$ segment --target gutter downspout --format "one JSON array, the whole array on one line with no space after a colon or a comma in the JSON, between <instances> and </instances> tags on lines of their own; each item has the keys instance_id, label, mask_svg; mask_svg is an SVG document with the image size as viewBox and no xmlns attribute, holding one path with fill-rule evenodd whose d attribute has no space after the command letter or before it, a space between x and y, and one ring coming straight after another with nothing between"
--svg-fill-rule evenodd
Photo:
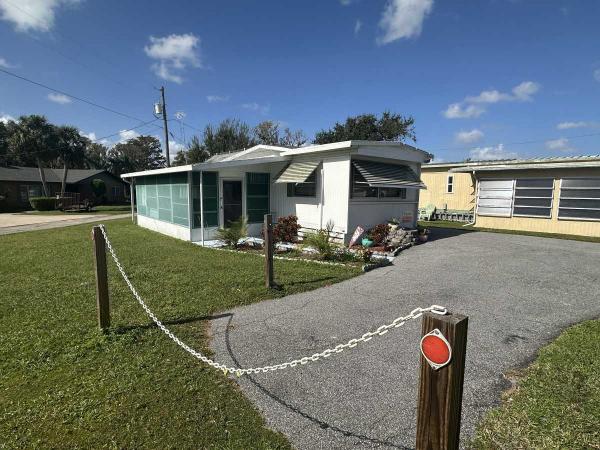
<instances>
[{"instance_id":1,"label":"gutter downspout","mask_svg":"<svg viewBox=\"0 0 600 450\"><path fill-rule=\"evenodd\" d=\"M203 199L203 172L201 169L200 174L200 215L201 237L201 243L203 247L205 245L204 224L204 220Z\"/></svg>"},{"instance_id":2,"label":"gutter downspout","mask_svg":"<svg viewBox=\"0 0 600 450\"><path fill-rule=\"evenodd\" d=\"M475 198L475 203L473 211L473 221L463 225L463 227L468 226L474 226L476 222L477 201L477 179L475 175L476 172L473 169L472 173L472 177L474 182L474 186L475 194L474 192Z\"/></svg>"}]
</instances>

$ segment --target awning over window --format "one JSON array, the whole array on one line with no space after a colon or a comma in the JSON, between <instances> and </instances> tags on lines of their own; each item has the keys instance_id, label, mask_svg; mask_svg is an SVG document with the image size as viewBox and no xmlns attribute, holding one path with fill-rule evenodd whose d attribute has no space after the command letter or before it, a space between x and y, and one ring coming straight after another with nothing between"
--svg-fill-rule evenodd
<instances>
[{"instance_id":1,"label":"awning over window","mask_svg":"<svg viewBox=\"0 0 600 450\"><path fill-rule=\"evenodd\" d=\"M309 162L293 162L284 169L276 178L275 183L301 183L305 182L318 166L321 161L313 161Z\"/></svg>"},{"instance_id":2,"label":"awning over window","mask_svg":"<svg viewBox=\"0 0 600 450\"><path fill-rule=\"evenodd\" d=\"M405 165L392 164L365 160L352 160L352 164L365 179L370 187L407 188L425 189L426 187L411 168Z\"/></svg>"}]
</instances>

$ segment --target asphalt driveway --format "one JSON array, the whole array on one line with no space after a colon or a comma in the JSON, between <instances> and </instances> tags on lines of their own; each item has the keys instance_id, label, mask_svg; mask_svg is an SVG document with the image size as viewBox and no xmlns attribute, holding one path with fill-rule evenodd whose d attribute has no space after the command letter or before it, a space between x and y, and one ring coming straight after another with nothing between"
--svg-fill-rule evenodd
<instances>
[{"instance_id":1,"label":"asphalt driveway","mask_svg":"<svg viewBox=\"0 0 600 450\"><path fill-rule=\"evenodd\" d=\"M130 213L112 215L99 213L97 214L58 214L38 215L26 213L0 213L0 235L11 234L22 232L63 227L99 221L111 220L130 217Z\"/></svg>"},{"instance_id":2,"label":"asphalt driveway","mask_svg":"<svg viewBox=\"0 0 600 450\"><path fill-rule=\"evenodd\" d=\"M463 406L463 440L468 436L483 413L499 403L500 392L511 385L503 377L503 373L526 364L534 358L538 349L570 324L600 316L598 294L600 283L600 244L523 236L476 232L458 234L452 230L435 229L432 242L402 252L393 265L329 287L233 310L230 315L212 322L213 344L217 360L245 366L267 365L314 353L347 341L407 313L417 306L446 305L451 311L469 315L469 333ZM286 434L294 446L301 449L362 448L410 448L414 447L419 354L418 347L420 322L415 321L356 348L324 360L279 372L243 377L237 380L245 394L257 405L271 427Z\"/></svg>"}]
</instances>

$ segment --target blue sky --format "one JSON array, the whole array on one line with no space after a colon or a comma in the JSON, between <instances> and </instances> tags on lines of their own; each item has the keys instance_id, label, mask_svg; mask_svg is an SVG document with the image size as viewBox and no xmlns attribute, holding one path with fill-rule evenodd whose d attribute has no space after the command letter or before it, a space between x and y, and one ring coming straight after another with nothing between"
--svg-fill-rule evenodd
<instances>
[{"instance_id":1,"label":"blue sky","mask_svg":"<svg viewBox=\"0 0 600 450\"><path fill-rule=\"evenodd\" d=\"M351 115L390 110L415 117L418 146L435 154L438 160L461 160L467 157L484 158L600 154L600 3L596 1L487 0L475 1L405 0L222 1L0 0L0 68L4 69L143 120L152 120L152 104L159 98L155 87L166 86L169 117L183 110L186 123L198 129L232 116L254 124L267 118L304 131L309 136ZM138 125L139 121L114 114L59 95L0 73L0 117L12 117L34 113L45 114L54 123L74 125L98 138ZM170 122L178 145L198 131ZM138 131L160 135L160 130L150 125Z\"/></svg>"}]
</instances>

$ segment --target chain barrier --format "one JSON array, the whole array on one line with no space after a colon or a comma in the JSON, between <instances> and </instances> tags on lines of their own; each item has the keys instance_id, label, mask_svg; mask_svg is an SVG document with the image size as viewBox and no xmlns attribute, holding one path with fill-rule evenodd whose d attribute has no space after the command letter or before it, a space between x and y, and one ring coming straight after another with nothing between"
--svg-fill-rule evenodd
<instances>
[{"instance_id":1,"label":"chain barrier","mask_svg":"<svg viewBox=\"0 0 600 450\"><path fill-rule=\"evenodd\" d=\"M221 370L225 375L232 373L238 375L264 373L291 368L320 360L342 352L347 349L351 349L362 343L367 342L376 336L382 336L392 329L401 327L408 321L421 317L423 313L430 312L441 315L447 314L447 310L444 306L435 305L425 308L416 308L407 315L399 317L390 323L379 327L374 331L365 333L361 337L349 340L347 343L323 350L322 352L290 361L278 364L252 368L246 368L230 367L216 362L190 347L173 334L155 315L142 299L125 272L107 235L104 225L99 225L108 249L115 263L125 282L140 305L152 320L169 338L186 351L196 358L214 368Z\"/></svg>"}]
</instances>

